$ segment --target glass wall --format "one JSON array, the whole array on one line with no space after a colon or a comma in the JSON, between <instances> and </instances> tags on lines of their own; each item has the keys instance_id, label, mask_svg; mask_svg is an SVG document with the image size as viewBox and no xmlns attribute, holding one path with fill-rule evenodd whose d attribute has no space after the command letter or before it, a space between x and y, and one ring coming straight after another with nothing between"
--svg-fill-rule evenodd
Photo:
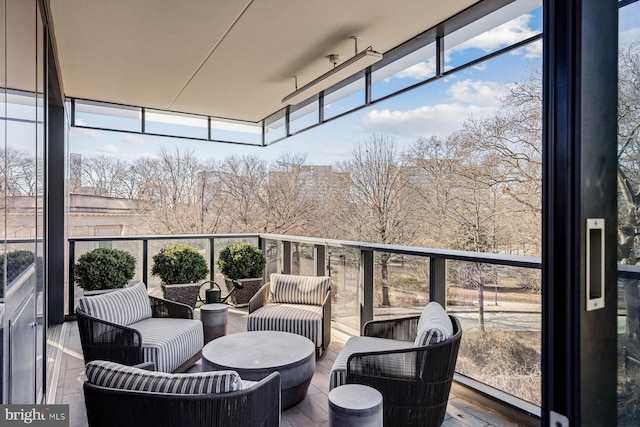
<instances>
[{"instance_id":1,"label":"glass wall","mask_svg":"<svg viewBox=\"0 0 640 427\"><path fill-rule=\"evenodd\" d=\"M640 263L640 241L637 231L640 226L640 200L638 196L640 189L640 112L638 108L640 104L640 51L640 2L626 2L630 4L619 9L618 86L618 263L627 265L635 274L620 277L618 284L618 425L625 426L639 425L640 419L640 272L636 266Z\"/></svg>"},{"instance_id":2,"label":"glass wall","mask_svg":"<svg viewBox=\"0 0 640 427\"><path fill-rule=\"evenodd\" d=\"M0 231L2 238L2 282L0 286L0 312L1 346L0 357L4 357L2 377L2 403L34 403L42 400L44 389L44 341L45 337L44 302L44 222L43 218L45 194L44 170L45 154L44 114L45 110L45 82L44 27L38 0L6 0L0 2L0 33L2 38L0 45L0 150L2 155L0 173L2 184L0 197L2 220Z\"/></svg>"}]
</instances>

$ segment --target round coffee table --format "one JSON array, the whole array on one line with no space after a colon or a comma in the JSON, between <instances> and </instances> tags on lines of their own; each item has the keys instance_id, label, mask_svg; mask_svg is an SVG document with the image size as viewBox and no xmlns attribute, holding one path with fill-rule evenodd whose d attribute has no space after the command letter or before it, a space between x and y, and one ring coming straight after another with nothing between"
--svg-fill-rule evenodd
<instances>
[{"instance_id":1,"label":"round coffee table","mask_svg":"<svg viewBox=\"0 0 640 427\"><path fill-rule=\"evenodd\" d=\"M293 406L304 399L310 382L315 370L315 346L312 341L302 336L286 332L270 331L252 331L228 335L216 339L205 345L202 351L203 368L207 370L235 370L242 379L258 381L276 371L280 373L281 381L281 402L283 410Z\"/></svg>"}]
</instances>

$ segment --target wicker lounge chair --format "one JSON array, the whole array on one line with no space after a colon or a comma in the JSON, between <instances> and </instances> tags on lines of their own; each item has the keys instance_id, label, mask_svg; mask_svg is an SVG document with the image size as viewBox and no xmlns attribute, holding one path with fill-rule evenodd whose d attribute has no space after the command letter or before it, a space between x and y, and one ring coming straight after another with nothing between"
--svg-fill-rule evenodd
<instances>
[{"instance_id":1,"label":"wicker lounge chair","mask_svg":"<svg viewBox=\"0 0 640 427\"><path fill-rule=\"evenodd\" d=\"M208 426L277 427L280 421L280 375L276 372L257 382L243 381L232 371L177 374L155 373L106 361L94 361L87 365L87 380L83 385L88 423L90 427L102 427L135 426L139 427Z\"/></svg>"},{"instance_id":2,"label":"wicker lounge chair","mask_svg":"<svg viewBox=\"0 0 640 427\"><path fill-rule=\"evenodd\" d=\"M452 335L443 341L430 345L429 340L417 343L419 315L405 318L368 322L364 328L364 336L350 338L337 358L331 372L330 389L346 383L354 383L368 385L378 390L383 396L384 427L395 426L439 426L443 422L455 368L462 331L459 321L455 316L448 316L452 325Z\"/></svg>"},{"instance_id":3,"label":"wicker lounge chair","mask_svg":"<svg viewBox=\"0 0 640 427\"><path fill-rule=\"evenodd\" d=\"M165 372L183 372L200 358L204 339L202 322L193 319L193 311L189 306L148 295L144 283L131 287L101 295L81 298L76 312L85 364L94 360L108 360L132 366L143 362L153 362L157 370Z\"/></svg>"},{"instance_id":4,"label":"wicker lounge chair","mask_svg":"<svg viewBox=\"0 0 640 427\"><path fill-rule=\"evenodd\" d=\"M289 332L304 336L314 342L316 349L316 355L320 356L327 348L331 340L331 308L330 277L322 276L308 276L271 274L269 283L262 286L249 302L249 315L247 321L247 331L262 331L267 330Z\"/></svg>"}]
</instances>

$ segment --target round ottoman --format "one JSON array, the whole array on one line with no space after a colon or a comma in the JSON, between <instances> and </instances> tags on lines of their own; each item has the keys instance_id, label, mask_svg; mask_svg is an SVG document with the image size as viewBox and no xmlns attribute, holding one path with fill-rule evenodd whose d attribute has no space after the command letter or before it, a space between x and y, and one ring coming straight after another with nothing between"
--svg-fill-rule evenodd
<instances>
[{"instance_id":1,"label":"round ottoman","mask_svg":"<svg viewBox=\"0 0 640 427\"><path fill-rule=\"evenodd\" d=\"M347 384L335 388L331 390L328 397L329 401L329 427L345 426L372 427L383 427L383 399L381 393L375 389L361 384Z\"/></svg>"},{"instance_id":2,"label":"round ottoman","mask_svg":"<svg viewBox=\"0 0 640 427\"><path fill-rule=\"evenodd\" d=\"M210 303L212 304L207 304L200 307L200 319L203 324L205 344L216 338L223 336L227 334L227 325L228 307L226 304L218 303Z\"/></svg>"}]
</instances>

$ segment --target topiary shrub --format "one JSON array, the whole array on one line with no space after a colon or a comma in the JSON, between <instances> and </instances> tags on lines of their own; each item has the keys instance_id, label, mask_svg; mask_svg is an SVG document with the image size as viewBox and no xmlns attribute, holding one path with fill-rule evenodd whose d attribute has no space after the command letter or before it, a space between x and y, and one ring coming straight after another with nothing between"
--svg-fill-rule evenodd
<instances>
[{"instance_id":1,"label":"topiary shrub","mask_svg":"<svg viewBox=\"0 0 640 427\"><path fill-rule=\"evenodd\" d=\"M86 291L122 288L134 277L136 260L129 252L116 249L106 248L97 248L80 256L74 267L74 279L77 284Z\"/></svg>"},{"instance_id":2,"label":"topiary shrub","mask_svg":"<svg viewBox=\"0 0 640 427\"><path fill-rule=\"evenodd\" d=\"M220 251L219 257L217 264L220 271L227 279L234 280L249 278L262 278L266 263L266 259L262 251L256 246L246 243L235 243L226 247Z\"/></svg>"},{"instance_id":3,"label":"topiary shrub","mask_svg":"<svg viewBox=\"0 0 640 427\"><path fill-rule=\"evenodd\" d=\"M194 283L207 277L209 270L205 258L193 247L187 244L172 244L162 248L159 253L153 256L153 260L152 275L160 277L163 283L168 284L177 284Z\"/></svg>"}]
</instances>

